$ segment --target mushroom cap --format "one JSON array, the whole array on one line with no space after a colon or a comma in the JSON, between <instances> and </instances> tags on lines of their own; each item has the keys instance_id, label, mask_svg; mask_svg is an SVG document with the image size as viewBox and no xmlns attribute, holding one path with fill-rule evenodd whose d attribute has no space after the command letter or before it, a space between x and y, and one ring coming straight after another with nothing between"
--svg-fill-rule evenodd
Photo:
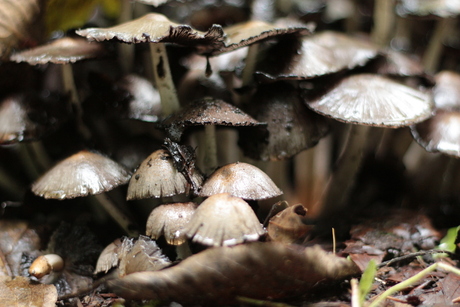
<instances>
[{"instance_id":1,"label":"mushroom cap","mask_svg":"<svg viewBox=\"0 0 460 307\"><path fill-rule=\"evenodd\" d=\"M173 245L180 245L186 241L186 237L183 229L189 222L198 204L191 202L186 203L182 203L164 204L159 206L152 210L147 221L146 234L153 239L157 239L163 235L164 235L167 243Z\"/></svg>"},{"instance_id":2,"label":"mushroom cap","mask_svg":"<svg viewBox=\"0 0 460 307\"><path fill-rule=\"evenodd\" d=\"M138 169L136 170L131 179L128 187L127 200L150 198L170 197L175 195L185 193L188 185L186 178L175 168L168 150L161 149L154 152L142 162ZM193 179L198 186L201 186L203 179L198 170L195 170L193 174Z\"/></svg>"},{"instance_id":3,"label":"mushroom cap","mask_svg":"<svg viewBox=\"0 0 460 307\"><path fill-rule=\"evenodd\" d=\"M435 15L443 18L450 17L454 17L460 14L460 1L456 0L400 0L396 8L396 12L401 16L409 15L422 16Z\"/></svg>"},{"instance_id":4,"label":"mushroom cap","mask_svg":"<svg viewBox=\"0 0 460 307\"><path fill-rule=\"evenodd\" d=\"M64 38L58 39L48 44L20 52L11 55L10 60L16 62L26 62L31 65L51 63L58 64L74 63L81 60L98 57L104 54L105 50L101 44L91 43L84 39L80 38L74 38L66 37Z\"/></svg>"},{"instance_id":5,"label":"mushroom cap","mask_svg":"<svg viewBox=\"0 0 460 307\"><path fill-rule=\"evenodd\" d=\"M310 99L307 97L307 105L316 112L343 122L380 127L384 127L395 128L407 126L420 122L432 116L433 108L433 101L431 95L404 85L398 83L388 78L372 74L359 74L345 77L336 84L325 94L317 98Z\"/></svg>"},{"instance_id":6,"label":"mushroom cap","mask_svg":"<svg viewBox=\"0 0 460 307\"><path fill-rule=\"evenodd\" d=\"M304 38L299 42L294 41L290 42L283 42L274 46L270 52L271 56L259 66L256 69L256 76L262 80L276 80L285 79L298 80L309 79L320 76L337 72L343 70L365 65L370 59L374 58L378 55L379 51L378 47L366 41L348 36L340 33L329 31L324 31Z\"/></svg>"},{"instance_id":7,"label":"mushroom cap","mask_svg":"<svg viewBox=\"0 0 460 307\"><path fill-rule=\"evenodd\" d=\"M386 49L383 53L383 56L377 69L376 73L385 75L408 76L425 76L426 74L423 66L421 62L410 56L406 54L390 49Z\"/></svg>"},{"instance_id":8,"label":"mushroom cap","mask_svg":"<svg viewBox=\"0 0 460 307\"><path fill-rule=\"evenodd\" d=\"M460 109L460 74L452 71L441 71L435 75L436 84L433 89L434 101L436 108L447 109Z\"/></svg>"},{"instance_id":9,"label":"mushroom cap","mask_svg":"<svg viewBox=\"0 0 460 307\"><path fill-rule=\"evenodd\" d=\"M98 194L109 191L120 185L127 183L130 178L130 173L123 167L114 161L97 153L87 151L83 150L71 156L60 162L38 179L32 186L32 192L37 195L49 199L68 199L90 195Z\"/></svg>"},{"instance_id":10,"label":"mushroom cap","mask_svg":"<svg viewBox=\"0 0 460 307\"><path fill-rule=\"evenodd\" d=\"M310 25L304 26L297 25L297 26L282 27L257 20L251 20L224 28L223 30L225 34L224 46L211 52L210 55L214 56L256 43L258 43L264 40L289 35L310 35L313 29Z\"/></svg>"},{"instance_id":11,"label":"mushroom cap","mask_svg":"<svg viewBox=\"0 0 460 307\"><path fill-rule=\"evenodd\" d=\"M250 164L241 162L236 162L221 167L214 171L204 183L200 191L200 196L209 196L221 193L228 193L233 196L242 198L248 200L261 200L275 197L284 194L274 183L267 174L266 174L258 168Z\"/></svg>"},{"instance_id":12,"label":"mushroom cap","mask_svg":"<svg viewBox=\"0 0 460 307\"><path fill-rule=\"evenodd\" d=\"M259 121L267 123L267 127L262 127L248 131L240 132L239 146L243 149L245 155L255 159L260 159L265 161L270 160L274 161L286 159L295 155L301 151L315 146L319 141L323 137L328 133L329 129L328 121L323 117L307 108L300 99L299 91L287 83L277 82L278 83L260 85L257 91L252 97L251 102L245 110Z\"/></svg>"},{"instance_id":13,"label":"mushroom cap","mask_svg":"<svg viewBox=\"0 0 460 307\"><path fill-rule=\"evenodd\" d=\"M189 222L184 229L185 234L194 241L209 246L224 246L235 245L247 241L256 241L265 231L250 206L243 200L237 197L232 197L228 192L211 196L199 205Z\"/></svg>"},{"instance_id":14,"label":"mushroom cap","mask_svg":"<svg viewBox=\"0 0 460 307\"><path fill-rule=\"evenodd\" d=\"M119 252L121 247L122 241L119 239L117 239L105 247L98 258L94 274L97 274L102 272L107 273L109 270L118 266L119 258Z\"/></svg>"},{"instance_id":15,"label":"mushroom cap","mask_svg":"<svg viewBox=\"0 0 460 307\"><path fill-rule=\"evenodd\" d=\"M257 121L237 107L218 99L208 98L204 98L191 103L176 114L166 119L162 124L162 125L167 127L168 133L174 140L180 140L182 133L187 127L194 126L214 125L229 126L254 126L264 124Z\"/></svg>"},{"instance_id":16,"label":"mushroom cap","mask_svg":"<svg viewBox=\"0 0 460 307\"><path fill-rule=\"evenodd\" d=\"M134 20L108 28L89 28L75 31L77 34L85 37L91 41L102 41L115 39L121 42L128 43L140 43L144 42L157 43L164 43L169 42L189 46L193 46L204 45L202 46L214 45L221 46L224 35L221 26L215 25L206 32L198 31L187 25L181 25L173 22L163 15L156 13L150 13Z\"/></svg>"},{"instance_id":17,"label":"mushroom cap","mask_svg":"<svg viewBox=\"0 0 460 307\"><path fill-rule=\"evenodd\" d=\"M438 109L433 117L423 122L413 126L411 126L411 131L414 138L420 145L430 152L440 152L455 157L460 158L460 111L451 111Z\"/></svg>"}]
</instances>

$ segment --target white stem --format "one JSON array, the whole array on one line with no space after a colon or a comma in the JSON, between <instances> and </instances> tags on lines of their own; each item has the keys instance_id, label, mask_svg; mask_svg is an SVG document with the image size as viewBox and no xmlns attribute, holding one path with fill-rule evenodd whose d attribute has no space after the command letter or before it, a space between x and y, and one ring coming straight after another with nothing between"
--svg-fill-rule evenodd
<instances>
[{"instance_id":1,"label":"white stem","mask_svg":"<svg viewBox=\"0 0 460 307\"><path fill-rule=\"evenodd\" d=\"M456 19L452 18L444 18L437 22L436 27L433 33L428 46L423 57L422 62L424 66L426 71L430 73L434 73L438 68L441 55L443 47L443 42L449 33L456 23Z\"/></svg>"},{"instance_id":2,"label":"white stem","mask_svg":"<svg viewBox=\"0 0 460 307\"><path fill-rule=\"evenodd\" d=\"M162 108L163 115L167 116L179 110L180 106L175 86L172 77L171 73L165 43L150 43L150 50L152 59L153 69L154 81L159 92L160 93Z\"/></svg>"},{"instance_id":3,"label":"white stem","mask_svg":"<svg viewBox=\"0 0 460 307\"><path fill-rule=\"evenodd\" d=\"M204 161L205 169L206 173L209 173L213 171L218 165L217 157L216 134L216 127L213 125L206 125L205 128L205 146Z\"/></svg>"},{"instance_id":4,"label":"white stem","mask_svg":"<svg viewBox=\"0 0 460 307\"><path fill-rule=\"evenodd\" d=\"M105 194L98 194L93 196L98 202L108 213L125 231L129 236L134 237L138 237L138 232L132 229L133 223L129 217L120 210L116 204L111 201Z\"/></svg>"},{"instance_id":5,"label":"white stem","mask_svg":"<svg viewBox=\"0 0 460 307\"><path fill-rule=\"evenodd\" d=\"M370 126L352 125L348 136L348 140L337 162L334 170L329 180L325 191L323 194L323 202L320 211L320 216L325 217L344 208L354 185L356 177L361 165L366 145L366 141Z\"/></svg>"}]
</instances>

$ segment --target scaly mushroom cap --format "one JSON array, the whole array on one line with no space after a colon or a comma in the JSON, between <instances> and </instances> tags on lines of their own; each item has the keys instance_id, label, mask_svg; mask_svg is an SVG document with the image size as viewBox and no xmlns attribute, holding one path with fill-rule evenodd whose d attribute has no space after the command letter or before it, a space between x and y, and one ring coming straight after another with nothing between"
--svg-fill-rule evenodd
<instances>
[{"instance_id":1,"label":"scaly mushroom cap","mask_svg":"<svg viewBox=\"0 0 460 307\"><path fill-rule=\"evenodd\" d=\"M165 120L162 124L167 127L168 132L172 139L179 141L183 132L187 127L194 126L214 125L242 127L243 126L254 126L262 124L238 108L221 100L210 98L205 98L193 102L179 112Z\"/></svg>"},{"instance_id":2,"label":"scaly mushroom cap","mask_svg":"<svg viewBox=\"0 0 460 307\"><path fill-rule=\"evenodd\" d=\"M11 61L18 62L26 62L31 65L51 63L59 64L74 63L81 60L98 57L104 54L104 47L100 44L90 43L86 40L81 38L72 38L66 37L54 41L48 44L13 54L10 58Z\"/></svg>"},{"instance_id":3,"label":"scaly mushroom cap","mask_svg":"<svg viewBox=\"0 0 460 307\"><path fill-rule=\"evenodd\" d=\"M283 42L274 46L270 53L270 57L256 68L256 76L263 80L278 80L282 79L303 80L337 72L343 70L365 65L370 59L375 58L378 54L378 47L371 44L365 41L342 34L329 31L325 31L311 36L302 38L300 42Z\"/></svg>"},{"instance_id":4,"label":"scaly mushroom cap","mask_svg":"<svg viewBox=\"0 0 460 307\"><path fill-rule=\"evenodd\" d=\"M83 150L67 158L56 165L36 181L32 186L32 192L37 195L49 199L67 199L98 194L109 191L120 185L127 183L130 178L129 172L116 162L99 154Z\"/></svg>"},{"instance_id":5,"label":"scaly mushroom cap","mask_svg":"<svg viewBox=\"0 0 460 307\"><path fill-rule=\"evenodd\" d=\"M188 184L185 177L174 167L171 157L168 151L162 149L156 151L153 153L143 161L132 177L129 184L127 195L127 200L132 200L136 199L168 197L184 193L186 192ZM203 179L198 170L195 170L193 174L193 179L198 186L201 186Z\"/></svg>"},{"instance_id":6,"label":"scaly mushroom cap","mask_svg":"<svg viewBox=\"0 0 460 307\"><path fill-rule=\"evenodd\" d=\"M265 173L253 165L241 162L236 162L221 167L212 173L208 179L204 183L200 192L200 196L209 196L221 193L228 193L233 196L242 198L248 200L261 200L275 197L284 194Z\"/></svg>"},{"instance_id":7,"label":"scaly mushroom cap","mask_svg":"<svg viewBox=\"0 0 460 307\"><path fill-rule=\"evenodd\" d=\"M119 238L113 241L113 242L106 246L99 256L94 273L95 274L102 273L100 272L106 273L113 268L118 266L119 259L118 255L121 247L122 242Z\"/></svg>"},{"instance_id":8,"label":"scaly mushroom cap","mask_svg":"<svg viewBox=\"0 0 460 307\"><path fill-rule=\"evenodd\" d=\"M180 245L186 241L186 237L183 229L189 222L197 206L198 205L192 202L182 203L164 204L157 207L151 212L147 221L146 234L153 239L157 239L163 235L164 235L167 243L173 245Z\"/></svg>"},{"instance_id":9,"label":"scaly mushroom cap","mask_svg":"<svg viewBox=\"0 0 460 307\"><path fill-rule=\"evenodd\" d=\"M235 245L247 241L256 241L265 231L251 208L242 198L232 197L228 192L211 196L198 206L190 221L184 229L185 234L194 241L209 246L224 246Z\"/></svg>"},{"instance_id":10,"label":"scaly mushroom cap","mask_svg":"<svg viewBox=\"0 0 460 307\"><path fill-rule=\"evenodd\" d=\"M390 79L381 76L370 74L359 74L347 77L338 82L335 86L325 94L317 98L310 100L307 96L307 105L316 112L343 122L359 124L364 125L395 128L407 126L420 122L432 116L433 108L433 103L431 95L398 83Z\"/></svg>"}]
</instances>

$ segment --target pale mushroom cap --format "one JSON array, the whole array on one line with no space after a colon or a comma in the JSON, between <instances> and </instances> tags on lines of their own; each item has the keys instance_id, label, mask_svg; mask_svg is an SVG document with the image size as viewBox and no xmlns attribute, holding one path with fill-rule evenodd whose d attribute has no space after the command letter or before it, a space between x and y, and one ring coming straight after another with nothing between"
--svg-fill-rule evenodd
<instances>
[{"instance_id":1,"label":"pale mushroom cap","mask_svg":"<svg viewBox=\"0 0 460 307\"><path fill-rule=\"evenodd\" d=\"M407 126L420 122L432 116L433 108L433 103L431 95L404 85L398 83L387 78L371 74L360 74L350 76L343 79L324 95L311 101L308 101L308 106L316 112L343 122L382 127L388 127L395 128Z\"/></svg>"},{"instance_id":2,"label":"pale mushroom cap","mask_svg":"<svg viewBox=\"0 0 460 307\"><path fill-rule=\"evenodd\" d=\"M130 178L129 172L116 162L99 154L87 151L82 151L71 156L60 162L36 181L32 186L32 192L37 195L49 199L67 199L97 194L109 191L120 185L127 183Z\"/></svg>"},{"instance_id":3,"label":"pale mushroom cap","mask_svg":"<svg viewBox=\"0 0 460 307\"><path fill-rule=\"evenodd\" d=\"M437 110L436 115L425 121L411 127L411 131L415 140L429 152L441 152L445 154L460 158L460 111L455 111Z\"/></svg>"},{"instance_id":4,"label":"pale mushroom cap","mask_svg":"<svg viewBox=\"0 0 460 307\"><path fill-rule=\"evenodd\" d=\"M171 157L168 151L161 148L153 153L143 161L132 177L128 187L127 200L150 198L170 197L175 195L185 193L188 185L186 178L174 167ZM193 179L199 187L204 180L198 170L195 170L193 174Z\"/></svg>"},{"instance_id":5,"label":"pale mushroom cap","mask_svg":"<svg viewBox=\"0 0 460 307\"><path fill-rule=\"evenodd\" d=\"M296 54L292 55L287 64L279 56L268 62L268 66L261 67L256 69L256 73L263 78L274 79L308 79L337 72L346 69L351 69L365 64L371 59L376 57L379 51L377 47L363 40L351 37L337 32L325 31L303 38ZM286 53L284 46L276 47L282 53ZM284 63L280 68L279 63Z\"/></svg>"},{"instance_id":6,"label":"pale mushroom cap","mask_svg":"<svg viewBox=\"0 0 460 307\"><path fill-rule=\"evenodd\" d=\"M449 109L460 109L460 74L452 71L442 71L437 73L435 77L436 84L433 90L434 96L434 100L436 108Z\"/></svg>"},{"instance_id":7,"label":"pale mushroom cap","mask_svg":"<svg viewBox=\"0 0 460 307\"><path fill-rule=\"evenodd\" d=\"M153 239L157 239L163 235L164 235L168 244L175 245L180 245L186 241L186 237L183 229L189 222L197 206L196 204L192 202L182 203L164 204L157 207L151 212L147 221L146 234Z\"/></svg>"},{"instance_id":8,"label":"pale mushroom cap","mask_svg":"<svg viewBox=\"0 0 460 307\"><path fill-rule=\"evenodd\" d=\"M207 32L198 31L186 25L182 25L172 22L164 15L156 13L150 13L134 20L108 28L89 28L76 31L77 34L85 37L91 41L102 41L116 39L122 42L129 43L152 42L150 43L171 42L183 45L211 45L215 44L222 45L223 35L222 28L217 25L213 27Z\"/></svg>"},{"instance_id":9,"label":"pale mushroom cap","mask_svg":"<svg viewBox=\"0 0 460 307\"><path fill-rule=\"evenodd\" d=\"M209 178L204 183L200 192L200 196L209 196L221 193L228 193L234 196L249 200L260 200L275 197L284 194L265 173L258 168L250 164L241 162L236 162L221 167L211 174Z\"/></svg>"},{"instance_id":10,"label":"pale mushroom cap","mask_svg":"<svg viewBox=\"0 0 460 307\"><path fill-rule=\"evenodd\" d=\"M81 60L98 57L104 53L104 47L100 44L90 43L86 40L81 38L72 38L67 37L53 41L48 44L14 54L9 58L13 61L18 62L26 62L32 65L51 63L60 64L73 63Z\"/></svg>"},{"instance_id":11,"label":"pale mushroom cap","mask_svg":"<svg viewBox=\"0 0 460 307\"><path fill-rule=\"evenodd\" d=\"M209 246L224 246L235 245L247 241L256 241L265 231L250 206L242 199L234 197L227 193L223 193L211 196L202 203L196 210L190 221L184 229L185 234L194 241Z\"/></svg>"},{"instance_id":12,"label":"pale mushroom cap","mask_svg":"<svg viewBox=\"0 0 460 307\"><path fill-rule=\"evenodd\" d=\"M118 254L122 243L120 239L116 239L116 240L109 244L101 253L97 261L96 267L94 273L95 274L101 273L102 272L107 273L109 270L118 266L119 258Z\"/></svg>"}]
</instances>

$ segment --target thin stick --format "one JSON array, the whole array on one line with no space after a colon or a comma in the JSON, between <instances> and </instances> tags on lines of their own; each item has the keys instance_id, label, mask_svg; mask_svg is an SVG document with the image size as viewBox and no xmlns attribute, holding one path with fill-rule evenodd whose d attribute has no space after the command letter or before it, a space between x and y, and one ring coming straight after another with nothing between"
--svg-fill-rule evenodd
<instances>
[{"instance_id":1,"label":"thin stick","mask_svg":"<svg viewBox=\"0 0 460 307\"><path fill-rule=\"evenodd\" d=\"M443 46L443 42L449 33L454 27L456 23L456 18L444 18L437 22L436 27L433 33L428 46L422 60L422 64L424 65L425 69L428 73L434 73L437 69L439 65L440 57L442 52Z\"/></svg>"},{"instance_id":2,"label":"thin stick","mask_svg":"<svg viewBox=\"0 0 460 307\"><path fill-rule=\"evenodd\" d=\"M358 280L355 278L354 278L350 280L352 294L351 299L351 306L354 307L361 307L360 298L360 294Z\"/></svg>"},{"instance_id":3,"label":"thin stick","mask_svg":"<svg viewBox=\"0 0 460 307\"><path fill-rule=\"evenodd\" d=\"M169 115L179 110L180 106L175 86L172 77L171 73L165 43L150 43L150 50L152 61L153 68L154 82L160 94L162 107L162 111L165 116Z\"/></svg>"},{"instance_id":4,"label":"thin stick","mask_svg":"<svg viewBox=\"0 0 460 307\"><path fill-rule=\"evenodd\" d=\"M395 293L403 290L415 283L430 273L438 269L439 268L451 272L460 276L460 270L442 262L438 262L433 264L410 278L388 289L384 292L378 296L376 298L368 307L377 307L384 300L390 296Z\"/></svg>"}]
</instances>

